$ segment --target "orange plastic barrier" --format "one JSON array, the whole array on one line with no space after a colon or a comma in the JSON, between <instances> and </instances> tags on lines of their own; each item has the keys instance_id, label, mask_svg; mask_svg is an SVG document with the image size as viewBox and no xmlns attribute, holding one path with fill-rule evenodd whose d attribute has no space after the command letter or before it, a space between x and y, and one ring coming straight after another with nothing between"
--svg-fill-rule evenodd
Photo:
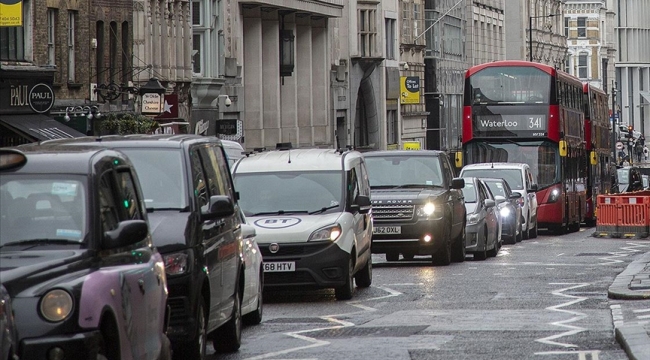
<instances>
[{"instance_id":1,"label":"orange plastic barrier","mask_svg":"<svg viewBox=\"0 0 650 360\"><path fill-rule=\"evenodd\" d=\"M597 209L598 213L595 236L624 237L648 237L650 230L650 191L638 191L640 192L606 195L599 195L597 198Z\"/></svg>"}]
</instances>

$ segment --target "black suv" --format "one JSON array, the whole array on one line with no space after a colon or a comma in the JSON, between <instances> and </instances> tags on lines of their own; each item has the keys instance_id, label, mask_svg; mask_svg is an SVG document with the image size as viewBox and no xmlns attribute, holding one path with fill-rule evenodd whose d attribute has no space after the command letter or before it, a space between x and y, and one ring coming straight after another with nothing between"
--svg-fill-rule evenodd
<instances>
[{"instance_id":1,"label":"black suv","mask_svg":"<svg viewBox=\"0 0 650 360\"><path fill-rule=\"evenodd\" d=\"M372 244L372 253L385 253L387 261L397 261L400 253L405 259L410 260L416 255L432 255L433 264L448 265L452 261L463 262L465 257L465 230L466 216L463 195L459 189L464 188L464 180L460 178L453 178L453 171L447 155L442 151L422 150L420 151L373 151L364 153L370 183L374 222Z\"/></svg>"},{"instance_id":2,"label":"black suv","mask_svg":"<svg viewBox=\"0 0 650 360\"><path fill-rule=\"evenodd\" d=\"M166 274L168 279L170 316L168 335L172 343L175 358L200 359L204 358L207 339L212 341L215 349L220 352L236 351L240 347L242 322L241 313L241 300L244 287L241 223L237 205L238 194L234 191L228 163L220 139L195 135L130 135L118 136L92 137L47 141L51 144L70 144L105 147L120 150L131 159L140 179L150 223L154 243L164 257Z\"/></svg>"}]
</instances>

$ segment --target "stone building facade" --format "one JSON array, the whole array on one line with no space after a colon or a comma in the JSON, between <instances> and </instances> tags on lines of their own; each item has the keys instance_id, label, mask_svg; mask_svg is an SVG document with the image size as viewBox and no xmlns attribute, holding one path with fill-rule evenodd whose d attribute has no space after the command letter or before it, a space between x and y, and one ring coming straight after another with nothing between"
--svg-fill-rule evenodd
<instances>
[{"instance_id":1,"label":"stone building facade","mask_svg":"<svg viewBox=\"0 0 650 360\"><path fill-rule=\"evenodd\" d=\"M479 0L468 3L466 8L467 16L466 42L465 42L468 65L472 66L505 59L505 0Z\"/></svg>"},{"instance_id":2,"label":"stone building facade","mask_svg":"<svg viewBox=\"0 0 650 360\"><path fill-rule=\"evenodd\" d=\"M609 11L605 0L573 0L565 3L564 28L568 46L568 53L565 71L604 90L611 88L612 77L616 50L612 41L607 38L607 28L613 26L612 18L608 16Z\"/></svg>"},{"instance_id":3,"label":"stone building facade","mask_svg":"<svg viewBox=\"0 0 650 360\"><path fill-rule=\"evenodd\" d=\"M504 13L504 21L509 25L505 28L506 48L506 60L530 60L560 68L564 67L567 51L567 42L564 33L564 1L558 0L508 0L507 9Z\"/></svg>"}]
</instances>

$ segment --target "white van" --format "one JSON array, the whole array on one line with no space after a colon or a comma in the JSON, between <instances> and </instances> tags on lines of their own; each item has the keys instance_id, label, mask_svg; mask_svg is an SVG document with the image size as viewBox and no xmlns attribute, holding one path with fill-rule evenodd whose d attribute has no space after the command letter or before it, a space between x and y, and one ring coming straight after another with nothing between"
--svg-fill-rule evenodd
<instances>
[{"instance_id":1,"label":"white van","mask_svg":"<svg viewBox=\"0 0 650 360\"><path fill-rule=\"evenodd\" d=\"M337 300L346 300L352 297L354 290L354 281L358 287L370 287L372 279L371 240L373 225L371 213L370 187L363 157L358 151L342 151L327 149L286 149L249 154L235 163L232 170L235 186L240 195L239 203L249 223L256 227L256 238L263 257L264 281L265 288L334 288Z\"/></svg>"},{"instance_id":2,"label":"white van","mask_svg":"<svg viewBox=\"0 0 650 360\"><path fill-rule=\"evenodd\" d=\"M229 140L221 140L222 146L226 154L230 168L231 166L231 169L235 162L244 156L244 149L242 145L238 142Z\"/></svg>"},{"instance_id":3,"label":"white van","mask_svg":"<svg viewBox=\"0 0 650 360\"><path fill-rule=\"evenodd\" d=\"M528 165L524 163L483 163L466 165L461 170L460 177L497 178L501 178L505 180L514 192L520 193L522 196L518 199L519 203L522 208L522 227L523 239L536 238L538 233L537 216L538 205L536 195L537 185Z\"/></svg>"}]
</instances>

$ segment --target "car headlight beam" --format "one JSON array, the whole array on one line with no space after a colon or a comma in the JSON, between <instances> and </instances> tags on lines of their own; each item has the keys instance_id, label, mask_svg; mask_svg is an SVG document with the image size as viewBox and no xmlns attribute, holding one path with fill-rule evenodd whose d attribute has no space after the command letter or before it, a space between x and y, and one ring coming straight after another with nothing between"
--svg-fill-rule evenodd
<instances>
[{"instance_id":1,"label":"car headlight beam","mask_svg":"<svg viewBox=\"0 0 650 360\"><path fill-rule=\"evenodd\" d=\"M325 241L327 240L332 241L336 241L340 236L342 232L341 226L337 224L331 225L320 229L313 232L310 236L308 241Z\"/></svg>"},{"instance_id":2,"label":"car headlight beam","mask_svg":"<svg viewBox=\"0 0 650 360\"><path fill-rule=\"evenodd\" d=\"M510 216L511 211L509 207L502 207L504 208L500 209L500 214L502 217L506 217Z\"/></svg>"},{"instance_id":3,"label":"car headlight beam","mask_svg":"<svg viewBox=\"0 0 650 360\"><path fill-rule=\"evenodd\" d=\"M54 322L59 322L64 320L73 312L74 303L71 295L67 291L60 289L55 289L48 292L41 298L40 307L40 313L47 321Z\"/></svg>"}]
</instances>

